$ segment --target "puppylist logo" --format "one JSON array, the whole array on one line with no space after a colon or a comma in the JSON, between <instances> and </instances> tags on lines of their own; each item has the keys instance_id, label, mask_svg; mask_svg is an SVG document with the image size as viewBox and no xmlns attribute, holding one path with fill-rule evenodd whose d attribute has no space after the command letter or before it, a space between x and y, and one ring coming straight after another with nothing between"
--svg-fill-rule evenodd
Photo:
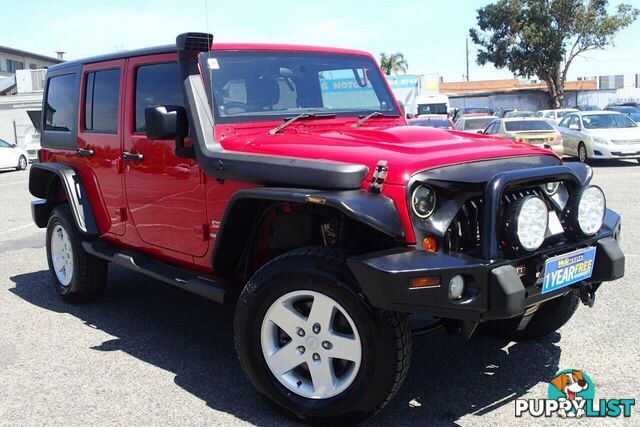
<instances>
[{"instance_id":1,"label":"puppylist logo","mask_svg":"<svg viewBox=\"0 0 640 427\"><path fill-rule=\"evenodd\" d=\"M573 369L568 369L559 372L551 379L548 388L548 399L516 399L515 404L515 417L521 417L526 413L534 417L545 417L558 416L562 418L607 417L630 417L632 408L635 404L635 399L605 399L595 400L595 390L592 380L584 371Z\"/></svg>"}]
</instances>

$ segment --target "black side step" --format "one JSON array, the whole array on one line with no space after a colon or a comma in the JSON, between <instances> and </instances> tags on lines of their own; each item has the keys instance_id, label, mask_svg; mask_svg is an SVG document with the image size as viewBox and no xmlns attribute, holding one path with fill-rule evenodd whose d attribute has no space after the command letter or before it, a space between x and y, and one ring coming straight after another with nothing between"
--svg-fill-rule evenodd
<instances>
[{"instance_id":1,"label":"black side step","mask_svg":"<svg viewBox=\"0 0 640 427\"><path fill-rule=\"evenodd\" d=\"M82 242L84 250L94 256L143 274L163 282L219 303L223 303L227 285L225 281L208 276L199 274L151 259L142 253L116 248L103 241L94 240Z\"/></svg>"}]
</instances>

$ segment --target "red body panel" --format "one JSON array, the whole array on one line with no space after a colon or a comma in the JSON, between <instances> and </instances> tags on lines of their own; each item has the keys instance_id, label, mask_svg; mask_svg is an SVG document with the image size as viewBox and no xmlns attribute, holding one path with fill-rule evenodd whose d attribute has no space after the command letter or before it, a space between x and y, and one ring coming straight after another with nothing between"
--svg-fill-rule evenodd
<instances>
[{"instance_id":1,"label":"red body panel","mask_svg":"<svg viewBox=\"0 0 640 427\"><path fill-rule=\"evenodd\" d=\"M78 157L76 153L65 150L42 149L41 161L69 164L76 169L83 180L103 238L118 246L135 248L159 259L202 271L210 271L213 246L229 199L239 190L257 186L253 184L206 178L195 161L174 156L174 141L150 141L145 135L134 133L134 99L136 67L142 64L174 61L177 54L162 54L84 65L82 89L86 73L91 70L118 67L122 68L119 120L120 124L117 136L82 132L82 113L78 119L78 147L95 151L94 157ZM407 243L415 243L406 198L406 184L413 174L429 168L493 158L529 155L554 155L550 151L487 136L429 128L406 126L405 118L372 118L359 128L352 127L357 117L311 120L295 123L274 136L267 133L281 121L219 125L215 126L214 133L225 150L312 159L322 159L367 165L370 173L361 185L365 189L377 163L386 159L389 168L382 192L394 201L404 229ZM216 43L213 50L291 50L339 53L374 57L364 51L306 46ZM144 160L139 163L119 160L123 151L144 154ZM84 106L79 99L81 113Z\"/></svg>"}]
</instances>

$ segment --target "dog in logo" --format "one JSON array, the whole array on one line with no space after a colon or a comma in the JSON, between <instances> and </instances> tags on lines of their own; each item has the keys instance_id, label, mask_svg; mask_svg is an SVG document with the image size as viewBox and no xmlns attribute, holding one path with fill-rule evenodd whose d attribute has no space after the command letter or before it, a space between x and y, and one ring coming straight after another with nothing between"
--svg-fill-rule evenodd
<instances>
[{"instance_id":1,"label":"dog in logo","mask_svg":"<svg viewBox=\"0 0 640 427\"><path fill-rule=\"evenodd\" d=\"M583 372L579 370L574 370L573 372L561 373L550 381L555 388L566 396L558 399L559 402L574 401L580 401L584 399L577 394L589 388L588 382L584 379ZM584 409L578 409L575 414L571 413L567 413L565 409L561 409L557 412L562 418L566 418L567 416L579 418L585 415Z\"/></svg>"}]
</instances>

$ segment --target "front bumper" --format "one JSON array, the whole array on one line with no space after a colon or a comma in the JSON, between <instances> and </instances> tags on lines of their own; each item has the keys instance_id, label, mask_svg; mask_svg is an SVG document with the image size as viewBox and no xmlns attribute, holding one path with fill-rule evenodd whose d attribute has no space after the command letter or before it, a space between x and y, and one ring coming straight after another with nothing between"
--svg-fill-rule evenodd
<instances>
[{"instance_id":1,"label":"front bumper","mask_svg":"<svg viewBox=\"0 0 640 427\"><path fill-rule=\"evenodd\" d=\"M600 159L621 159L628 158L633 159L640 158L640 144L634 144L621 145L615 144L600 144L594 143L592 149L593 152L588 154L591 158Z\"/></svg>"},{"instance_id":2,"label":"front bumper","mask_svg":"<svg viewBox=\"0 0 640 427\"><path fill-rule=\"evenodd\" d=\"M347 261L365 295L374 307L410 313L427 314L448 319L468 320L476 322L497 319L505 319L523 315L528 308L545 301L558 297L582 286L623 278L625 258L619 247L617 239L620 231L620 216L608 209L601 231L593 237L576 242L567 242L543 249L519 259L490 261L462 256L452 256L407 248L403 248L351 258ZM540 294L545 259L588 246L597 247L593 274L590 279L546 294ZM456 274L462 274L468 284L461 300L451 301L448 296L448 282ZM441 285L437 287L410 289L409 282L412 277L439 276ZM521 278L515 268L525 266L528 275Z\"/></svg>"}]
</instances>

